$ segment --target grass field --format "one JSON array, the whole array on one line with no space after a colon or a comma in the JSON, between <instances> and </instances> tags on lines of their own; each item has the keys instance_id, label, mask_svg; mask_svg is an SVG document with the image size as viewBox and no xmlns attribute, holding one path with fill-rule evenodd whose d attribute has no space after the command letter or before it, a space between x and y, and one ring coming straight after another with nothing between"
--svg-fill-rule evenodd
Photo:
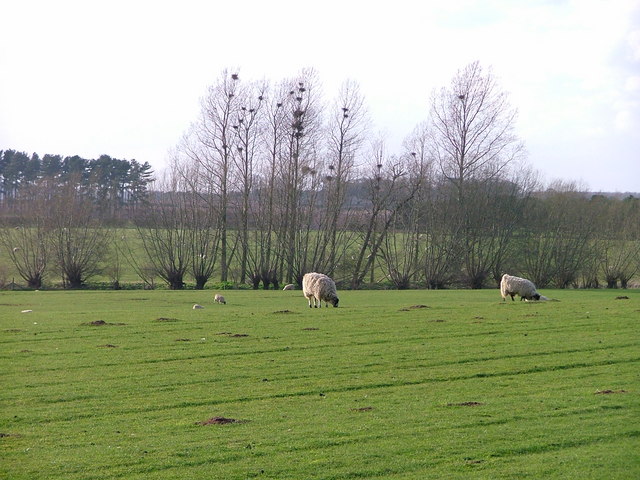
<instances>
[{"instance_id":1,"label":"grass field","mask_svg":"<svg viewBox=\"0 0 640 480\"><path fill-rule=\"evenodd\" d=\"M214 304L212 291L48 291L0 292L0 478L85 480L122 479L471 479L640 479L640 291L544 290L544 294L560 301L543 303L501 302L498 291L349 291L341 293L340 308L309 309L299 291L226 291L227 305ZM194 302L206 308L193 311Z\"/></svg>"}]
</instances>

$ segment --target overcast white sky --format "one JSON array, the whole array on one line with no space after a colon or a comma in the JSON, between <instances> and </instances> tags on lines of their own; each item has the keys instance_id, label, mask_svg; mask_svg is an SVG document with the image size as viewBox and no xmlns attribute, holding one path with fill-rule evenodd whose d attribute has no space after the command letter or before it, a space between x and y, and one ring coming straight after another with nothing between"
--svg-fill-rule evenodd
<instances>
[{"instance_id":1,"label":"overcast white sky","mask_svg":"<svg viewBox=\"0 0 640 480\"><path fill-rule=\"evenodd\" d=\"M318 71L327 98L333 98L341 82L351 78L359 83L377 130L386 132L392 152L400 153L400 143L428 114L428 100L433 89L447 86L457 70L476 60L493 72L519 112L517 130L529 153L529 162L547 182L556 179L574 180L594 191L640 192L640 0L469 0L317 1L261 0L215 1L112 0L108 1L24 0L0 3L0 149L98 158L99 154L151 163L157 171L167 164L168 154L198 114L200 98L225 68L238 69L243 80L267 78L278 81L311 66Z\"/></svg>"}]
</instances>

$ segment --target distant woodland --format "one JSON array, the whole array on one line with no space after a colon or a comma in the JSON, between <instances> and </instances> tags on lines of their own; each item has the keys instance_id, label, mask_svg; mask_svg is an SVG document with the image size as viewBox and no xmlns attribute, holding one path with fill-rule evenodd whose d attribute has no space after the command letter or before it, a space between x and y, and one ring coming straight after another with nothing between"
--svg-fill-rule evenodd
<instances>
[{"instance_id":1,"label":"distant woodland","mask_svg":"<svg viewBox=\"0 0 640 480\"><path fill-rule=\"evenodd\" d=\"M432 94L428 118L406 137L401 153L389 154L383 137L372 133L365 103L356 83L346 81L332 102L324 101L317 75L312 70L278 83L243 82L237 73L224 71L203 97L200 114L176 148L166 175L154 180L150 165L103 156L95 160L47 155L41 158L6 149L0 156L1 257L12 263L28 287L39 288L62 281L64 288L82 288L98 275L108 275L114 288L119 288L123 264L134 271L149 289L161 283L170 289L203 288L210 282L267 289L300 282L305 272L318 271L332 276L341 288L495 288L503 272L528 277L540 288L632 287L640 273L640 199L632 195L617 197L583 193L574 183L558 181L544 187L526 162L525 149L514 131L516 112L492 75L475 62L460 70L449 85Z\"/></svg>"},{"instance_id":2,"label":"distant woodland","mask_svg":"<svg viewBox=\"0 0 640 480\"><path fill-rule=\"evenodd\" d=\"M132 207L144 203L148 198L148 186L152 180L153 172L151 166L146 162L141 164L134 160L122 160L103 155L96 159L85 159L76 155L63 157L55 154L45 154L42 158L36 153L30 154L13 150L0 150L0 206L5 207L5 214L11 211L20 199L27 198L36 191L44 191L53 196L64 185L72 183L96 204L98 210L107 214L115 215L125 207Z\"/></svg>"}]
</instances>

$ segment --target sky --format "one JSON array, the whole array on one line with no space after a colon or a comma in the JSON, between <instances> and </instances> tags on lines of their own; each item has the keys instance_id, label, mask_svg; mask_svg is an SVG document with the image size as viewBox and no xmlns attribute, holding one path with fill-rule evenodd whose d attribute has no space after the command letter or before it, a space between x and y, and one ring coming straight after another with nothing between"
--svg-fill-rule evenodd
<instances>
[{"instance_id":1,"label":"sky","mask_svg":"<svg viewBox=\"0 0 640 480\"><path fill-rule=\"evenodd\" d=\"M582 189L599 192L640 192L640 0L392 0L325 0L316 2L281 0L198 1L128 0L21 0L0 3L0 148L40 154L78 155L91 159L106 154L116 158L148 162L159 172L168 164L171 152L199 113L201 99L225 69L238 71L242 80L268 79L277 82L310 67L317 71L328 101L337 95L340 84L348 79L358 83L377 131L385 135L390 152L400 154L403 139L428 118L430 93L448 86L456 72L475 60L491 71L519 114L515 130L526 146L529 164L547 185L556 180L576 182Z\"/></svg>"}]
</instances>

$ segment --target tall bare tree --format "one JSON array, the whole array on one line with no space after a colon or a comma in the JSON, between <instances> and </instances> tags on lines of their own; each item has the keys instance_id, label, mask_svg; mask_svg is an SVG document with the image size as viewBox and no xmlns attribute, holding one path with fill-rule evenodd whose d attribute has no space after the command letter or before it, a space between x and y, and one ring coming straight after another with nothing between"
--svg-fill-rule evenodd
<instances>
[{"instance_id":1,"label":"tall bare tree","mask_svg":"<svg viewBox=\"0 0 640 480\"><path fill-rule=\"evenodd\" d=\"M317 175L319 164L319 137L322 126L322 94L317 74L314 70L304 70L298 77L288 82L290 88L283 104L287 117L288 128L280 162L283 193L284 220L280 231L281 241L284 248L282 257L284 278L288 282L297 281L299 284L308 265L308 247L309 223L313 218L313 204L316 199L318 183Z\"/></svg>"},{"instance_id":2,"label":"tall bare tree","mask_svg":"<svg viewBox=\"0 0 640 480\"><path fill-rule=\"evenodd\" d=\"M316 254L311 269L320 270L332 275L341 258L345 255L353 233L350 229L343 227L349 223L350 207L345 204L348 185L354 179L355 163L368 133L370 121L358 83L351 81L344 81L330 111L326 135L328 142L323 176L323 197L322 201L324 213L318 232Z\"/></svg>"},{"instance_id":3,"label":"tall bare tree","mask_svg":"<svg viewBox=\"0 0 640 480\"><path fill-rule=\"evenodd\" d=\"M517 111L510 106L507 93L501 90L491 71L485 72L478 61L476 61L459 70L452 80L450 86L432 94L431 103L432 146L434 155L443 175L457 187L460 202L464 201L464 190L466 182L473 179L485 179L497 176L513 161L523 153L523 146L515 133L515 123Z\"/></svg>"},{"instance_id":4,"label":"tall bare tree","mask_svg":"<svg viewBox=\"0 0 640 480\"><path fill-rule=\"evenodd\" d=\"M507 167L523 155L523 146L515 134L516 110L510 106L507 94L500 89L491 71L485 73L479 62L473 62L456 73L449 87L433 93L431 100L431 148L441 173L456 189L458 208L455 218L459 223L460 250L465 256L465 277L470 286L480 288L495 265L494 256L508 238L495 236L494 226L486 226L483 222L488 219L486 207L481 206L490 198L485 194L486 186L498 185ZM493 241L500 238L500 245ZM510 230L500 230L504 234Z\"/></svg>"},{"instance_id":5,"label":"tall bare tree","mask_svg":"<svg viewBox=\"0 0 640 480\"><path fill-rule=\"evenodd\" d=\"M283 239L284 224L286 219L284 213L284 189L282 179L282 164L287 146L289 123L285 101L289 95L290 87L283 82L276 87L269 89L267 101L264 106L264 125L260 137L263 148L263 161L257 166L255 186L249 213L254 227L251 233L247 250L248 274L253 287L257 289L262 281L264 290L272 285L278 289L281 278L284 253L284 246L279 239Z\"/></svg>"},{"instance_id":6,"label":"tall bare tree","mask_svg":"<svg viewBox=\"0 0 640 480\"><path fill-rule=\"evenodd\" d=\"M257 159L260 153L259 142L264 125L263 107L265 103L266 85L253 83L242 89L239 93L240 108L237 113L237 120L232 126L236 133L236 149L232 156L235 168L236 188L239 192L239 203L234 210L239 211L237 229L238 242L240 246L240 273L239 278L241 283L246 282L250 247L249 240L250 194L253 186Z\"/></svg>"},{"instance_id":7,"label":"tall bare tree","mask_svg":"<svg viewBox=\"0 0 640 480\"><path fill-rule=\"evenodd\" d=\"M220 248L220 281L228 281L230 259L229 233L229 196L234 152L237 148L237 135L234 127L240 116L241 100L239 96L239 74L224 70L217 83L209 87L207 94L202 100L200 120L193 126L193 132L199 143L198 148L192 148L193 160L201 165L203 174L213 186L212 190L218 197Z\"/></svg>"}]
</instances>

